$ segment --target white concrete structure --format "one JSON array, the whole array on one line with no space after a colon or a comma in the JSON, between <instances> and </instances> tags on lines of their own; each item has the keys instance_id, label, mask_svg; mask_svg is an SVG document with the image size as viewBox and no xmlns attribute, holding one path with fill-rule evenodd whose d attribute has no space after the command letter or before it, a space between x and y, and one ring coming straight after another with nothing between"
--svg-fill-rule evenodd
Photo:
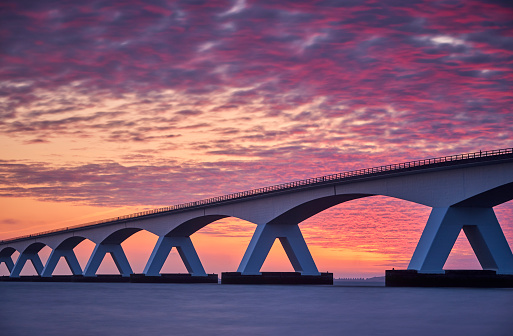
<instances>
[{"instance_id":1,"label":"white concrete structure","mask_svg":"<svg viewBox=\"0 0 513 336\"><path fill-rule=\"evenodd\" d=\"M85 239L91 240L96 246L83 272L84 276L94 276L105 254L111 254L120 273L125 277L133 273L120 243L140 230L146 230L160 236L144 270L145 275L158 275L172 247L177 249L188 271L194 276L207 276L190 238L192 234L207 225L222 218L235 217L254 223L257 227L238 270L243 274L258 274L275 239L280 240L295 270L306 275L320 274L304 240L298 225L304 220L335 205L358 198L381 195L402 199L432 207L432 212L408 268L424 273L443 273L443 267L459 233L463 229L483 268L503 274L513 274L513 255L493 211L493 207L513 199L513 149L473 153L455 156L391 165L332 175L244 192L108 220L94 224L89 224L0 242L0 262L5 262L11 277L18 277L26 262L31 261L40 276L50 276L60 258L65 258L74 275L82 273L73 249ZM37 253L45 246L49 246L53 251L44 267ZM14 264L11 255L18 250L20 255Z\"/></svg>"}]
</instances>

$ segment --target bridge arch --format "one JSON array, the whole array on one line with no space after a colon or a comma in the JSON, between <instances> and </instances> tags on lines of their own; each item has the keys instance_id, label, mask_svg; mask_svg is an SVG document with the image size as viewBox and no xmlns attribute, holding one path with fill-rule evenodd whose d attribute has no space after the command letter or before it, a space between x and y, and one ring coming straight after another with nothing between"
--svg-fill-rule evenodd
<instances>
[{"instance_id":1,"label":"bridge arch","mask_svg":"<svg viewBox=\"0 0 513 336\"><path fill-rule=\"evenodd\" d=\"M491 208L506 202L513 200L513 182L509 183L506 183L496 187L479 193L457 203L452 206L458 207L472 207Z\"/></svg>"},{"instance_id":2,"label":"bridge arch","mask_svg":"<svg viewBox=\"0 0 513 336\"><path fill-rule=\"evenodd\" d=\"M0 250L0 257L9 256L9 257L13 255L17 250L16 248L8 246L6 246Z\"/></svg>"},{"instance_id":3,"label":"bridge arch","mask_svg":"<svg viewBox=\"0 0 513 336\"><path fill-rule=\"evenodd\" d=\"M110 234L99 243L103 244L120 244L134 234L144 229L137 227L129 227L131 228L126 228L118 229Z\"/></svg>"},{"instance_id":4,"label":"bridge arch","mask_svg":"<svg viewBox=\"0 0 513 336\"><path fill-rule=\"evenodd\" d=\"M334 206L345 202L376 195L369 193L359 193L333 194L333 189L318 193L305 193L302 197L298 197L292 202L283 202L288 205L280 208L282 209L275 209L275 216L266 223L258 225L246 252L237 271L246 274L259 274L262 267L276 239L279 240L285 252L295 271L304 274L314 275L319 274L316 265L299 228L299 224L305 220Z\"/></svg>"},{"instance_id":5,"label":"bridge arch","mask_svg":"<svg viewBox=\"0 0 513 336\"><path fill-rule=\"evenodd\" d=\"M11 272L10 277L15 277L15 278L19 277L21 272L27 261L30 261L33 265L38 275L42 274L44 267L38 253L47 245L41 242L33 242L20 252L20 254Z\"/></svg>"},{"instance_id":6,"label":"bridge arch","mask_svg":"<svg viewBox=\"0 0 513 336\"><path fill-rule=\"evenodd\" d=\"M212 214L214 215L200 215L187 220L170 230L167 234L160 236L144 269L143 273L148 276L158 276L172 248L176 248L186 268L191 275L196 276L207 276L207 275L191 240L190 236L202 228L220 219L228 217L227 215Z\"/></svg>"},{"instance_id":7,"label":"bridge arch","mask_svg":"<svg viewBox=\"0 0 513 336\"><path fill-rule=\"evenodd\" d=\"M189 236L198 231L204 227L218 220L229 217L231 217L227 215L217 214L210 215L206 215L195 217L184 222L180 224L176 227L169 231L165 236L168 237L182 237Z\"/></svg>"},{"instance_id":8,"label":"bridge arch","mask_svg":"<svg viewBox=\"0 0 513 336\"><path fill-rule=\"evenodd\" d=\"M349 201L365 197L376 196L371 194L344 194L340 195L335 195L318 197L307 201L305 201L282 213L267 223L269 224L298 224L311 217L321 212L339 204Z\"/></svg>"},{"instance_id":9,"label":"bridge arch","mask_svg":"<svg viewBox=\"0 0 513 336\"><path fill-rule=\"evenodd\" d=\"M84 270L84 276L96 276L96 273L102 262L107 254L110 254L118 270L122 276L127 277L134 273L128 260L121 244L123 242L131 236L140 231L146 231L151 232L151 231L138 227L116 227L115 229L108 232L97 242Z\"/></svg>"},{"instance_id":10,"label":"bridge arch","mask_svg":"<svg viewBox=\"0 0 513 336\"><path fill-rule=\"evenodd\" d=\"M11 273L13 268L14 268L14 262L12 258L13 254L17 252L17 250L13 247L8 246L3 248L0 251L0 265L4 262L6 266L9 273Z\"/></svg>"},{"instance_id":11,"label":"bridge arch","mask_svg":"<svg viewBox=\"0 0 513 336\"><path fill-rule=\"evenodd\" d=\"M61 258L64 258L67 264L73 275L82 275L82 269L79 263L76 255L73 249L88 238L81 236L72 236L68 237L59 243L52 251L41 274L42 277L51 277L57 265Z\"/></svg>"}]
</instances>

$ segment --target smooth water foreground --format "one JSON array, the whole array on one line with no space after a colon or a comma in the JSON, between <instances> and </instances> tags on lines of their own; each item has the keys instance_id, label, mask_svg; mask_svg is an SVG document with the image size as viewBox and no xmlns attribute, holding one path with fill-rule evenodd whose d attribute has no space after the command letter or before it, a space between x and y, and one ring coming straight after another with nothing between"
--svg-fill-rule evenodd
<instances>
[{"instance_id":1,"label":"smooth water foreground","mask_svg":"<svg viewBox=\"0 0 513 336\"><path fill-rule=\"evenodd\" d=\"M0 284L0 335L231 335L417 335L479 335L508 336L513 335L513 289L425 288L389 288L382 286L308 286L183 284L91 283L41 283L5 282Z\"/></svg>"}]
</instances>

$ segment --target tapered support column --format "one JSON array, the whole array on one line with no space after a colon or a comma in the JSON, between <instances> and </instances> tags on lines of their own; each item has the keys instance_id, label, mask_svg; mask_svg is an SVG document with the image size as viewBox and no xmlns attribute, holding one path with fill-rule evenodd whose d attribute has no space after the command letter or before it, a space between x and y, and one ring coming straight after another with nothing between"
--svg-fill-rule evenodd
<instances>
[{"instance_id":1,"label":"tapered support column","mask_svg":"<svg viewBox=\"0 0 513 336\"><path fill-rule=\"evenodd\" d=\"M295 271L300 272L304 275L318 275L320 274L311 255L304 239L298 225L264 224L266 225L258 225L237 271L244 275L260 274L260 270L276 238L278 237Z\"/></svg>"},{"instance_id":2,"label":"tapered support column","mask_svg":"<svg viewBox=\"0 0 513 336\"><path fill-rule=\"evenodd\" d=\"M444 273L443 267L462 228L463 229L483 269L495 270L500 274L513 274L513 255L502 231L492 208L464 208L451 207L447 208L433 208L425 228L407 269L417 270L421 273Z\"/></svg>"},{"instance_id":3,"label":"tapered support column","mask_svg":"<svg viewBox=\"0 0 513 336\"><path fill-rule=\"evenodd\" d=\"M51 277L53 272L61 257L64 257L73 275L82 275L82 270L77 258L73 250L74 249L61 249L57 248L52 251L50 256L41 275L43 277Z\"/></svg>"},{"instance_id":4,"label":"tapered support column","mask_svg":"<svg viewBox=\"0 0 513 336\"><path fill-rule=\"evenodd\" d=\"M159 238L145 267L143 273L148 276L159 276L162 268L172 248L175 246L189 273L193 276L207 276L190 238L191 237L168 237L164 236Z\"/></svg>"},{"instance_id":5,"label":"tapered support column","mask_svg":"<svg viewBox=\"0 0 513 336\"><path fill-rule=\"evenodd\" d=\"M16 250L14 248L8 247L3 249L0 252L0 264L5 263L9 273L11 273L13 268L14 268L14 263L12 257L13 254Z\"/></svg>"},{"instance_id":6,"label":"tapered support column","mask_svg":"<svg viewBox=\"0 0 513 336\"><path fill-rule=\"evenodd\" d=\"M486 270L496 270L498 274L513 274L513 254L493 210L490 208L476 211L470 217L479 224L475 225L464 225L463 229L482 267Z\"/></svg>"},{"instance_id":7,"label":"tapered support column","mask_svg":"<svg viewBox=\"0 0 513 336\"><path fill-rule=\"evenodd\" d=\"M44 267L39 256L37 252L23 252L18 258L18 259L11 272L10 277L19 277L22 270L24 266L27 261L31 261L38 275L41 275L42 272Z\"/></svg>"},{"instance_id":8,"label":"tapered support column","mask_svg":"<svg viewBox=\"0 0 513 336\"><path fill-rule=\"evenodd\" d=\"M10 273L11 273L14 266L14 263L11 256L3 256L5 257L0 257L0 266L3 263L5 263L7 268L9 272Z\"/></svg>"},{"instance_id":9,"label":"tapered support column","mask_svg":"<svg viewBox=\"0 0 513 336\"><path fill-rule=\"evenodd\" d=\"M101 244L97 244L88 262L84 271L84 276L95 276L98 269L106 254L110 253L120 273L124 277L129 277L133 272L126 256L121 245L119 244L103 244L99 243Z\"/></svg>"}]
</instances>

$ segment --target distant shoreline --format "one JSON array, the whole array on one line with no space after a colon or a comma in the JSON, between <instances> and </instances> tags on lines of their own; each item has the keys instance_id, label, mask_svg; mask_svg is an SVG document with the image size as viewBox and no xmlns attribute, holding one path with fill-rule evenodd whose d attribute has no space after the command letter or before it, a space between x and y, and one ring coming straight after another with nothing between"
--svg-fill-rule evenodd
<instances>
[{"instance_id":1,"label":"distant shoreline","mask_svg":"<svg viewBox=\"0 0 513 336\"><path fill-rule=\"evenodd\" d=\"M380 276L376 277L366 278L361 277L361 278L356 277L352 278L336 278L333 280L340 281L349 281L353 282L355 281L374 282L384 282L385 280L385 276Z\"/></svg>"}]
</instances>

